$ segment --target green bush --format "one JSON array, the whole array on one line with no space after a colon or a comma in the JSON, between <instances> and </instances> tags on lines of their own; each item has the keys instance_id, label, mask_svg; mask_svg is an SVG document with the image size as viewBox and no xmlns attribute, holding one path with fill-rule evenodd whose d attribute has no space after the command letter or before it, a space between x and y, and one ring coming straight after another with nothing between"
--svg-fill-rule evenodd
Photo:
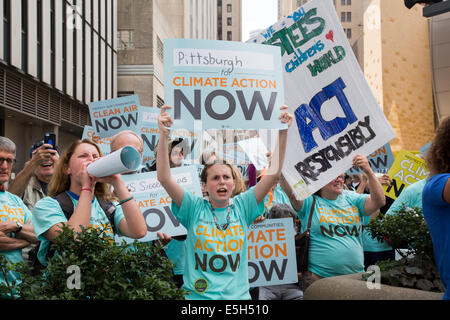
<instances>
[{"instance_id":1,"label":"green bush","mask_svg":"<svg viewBox=\"0 0 450 320\"><path fill-rule=\"evenodd\" d=\"M162 253L162 245L151 245L147 242L140 242L136 241L129 245L116 243L101 230L97 229L85 229L76 234L69 227L63 227L63 231L57 238L53 246L57 253L53 258L49 259L47 268L40 274L33 276L29 273L28 267L23 264L16 269L22 274L22 282L15 286L21 299L51 299L69 299L82 300L86 299L117 300L142 299L160 300L169 299L184 299L184 291L177 288L172 279L172 266L170 262Z\"/></svg>"},{"instance_id":2,"label":"green bush","mask_svg":"<svg viewBox=\"0 0 450 320\"><path fill-rule=\"evenodd\" d=\"M376 218L371 220L367 227L372 236L380 241L385 240L404 258L410 254L418 256L425 256L432 260L434 259L433 246L428 227L422 213L422 209L417 207L411 208L403 206L399 211L391 215L379 214ZM401 252L399 249L407 249L406 253Z\"/></svg>"},{"instance_id":3,"label":"green bush","mask_svg":"<svg viewBox=\"0 0 450 320\"><path fill-rule=\"evenodd\" d=\"M381 283L395 286L411 288L429 291L444 292L445 289L440 280L439 274L434 261L434 256L432 240L425 220L423 216L421 208L411 208L403 206L399 211L392 215L387 215L381 214L370 221L367 227L372 236L380 240L386 240L403 258L398 261L381 261L376 264L380 267L381 277ZM371 275L366 273L362 276L364 281ZM406 254L398 249L407 249ZM408 257L413 254L412 258Z\"/></svg>"}]
</instances>

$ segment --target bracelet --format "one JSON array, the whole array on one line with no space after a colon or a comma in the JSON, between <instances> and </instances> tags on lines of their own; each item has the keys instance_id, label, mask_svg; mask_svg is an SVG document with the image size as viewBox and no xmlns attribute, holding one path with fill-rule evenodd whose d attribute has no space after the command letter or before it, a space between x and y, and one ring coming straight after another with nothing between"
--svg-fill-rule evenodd
<instances>
[{"instance_id":1,"label":"bracelet","mask_svg":"<svg viewBox=\"0 0 450 320\"><path fill-rule=\"evenodd\" d=\"M81 188L81 191L88 191L92 193L92 189L88 188Z\"/></svg>"},{"instance_id":2,"label":"bracelet","mask_svg":"<svg viewBox=\"0 0 450 320\"><path fill-rule=\"evenodd\" d=\"M118 205L121 205L133 199L135 197L132 196L119 202Z\"/></svg>"}]
</instances>

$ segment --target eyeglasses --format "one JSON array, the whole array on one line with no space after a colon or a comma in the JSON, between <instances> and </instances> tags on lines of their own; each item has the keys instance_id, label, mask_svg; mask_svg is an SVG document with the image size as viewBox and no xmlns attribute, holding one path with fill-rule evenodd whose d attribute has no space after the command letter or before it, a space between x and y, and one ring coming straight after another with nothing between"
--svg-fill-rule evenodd
<instances>
[{"instance_id":1,"label":"eyeglasses","mask_svg":"<svg viewBox=\"0 0 450 320\"><path fill-rule=\"evenodd\" d=\"M0 165L2 165L6 160L7 165L10 166L16 163L16 159L8 158L0 158Z\"/></svg>"}]
</instances>

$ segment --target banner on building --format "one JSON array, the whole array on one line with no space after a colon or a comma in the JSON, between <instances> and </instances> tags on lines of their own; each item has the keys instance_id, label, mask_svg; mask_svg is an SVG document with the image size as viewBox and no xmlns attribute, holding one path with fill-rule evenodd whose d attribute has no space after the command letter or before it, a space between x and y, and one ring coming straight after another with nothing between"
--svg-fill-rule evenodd
<instances>
[{"instance_id":1,"label":"banner on building","mask_svg":"<svg viewBox=\"0 0 450 320\"><path fill-rule=\"evenodd\" d=\"M293 218L282 218L280 219L267 219L262 222L250 225L248 231L248 259L249 281L251 287L268 286L298 282L295 243L295 236Z\"/></svg>"},{"instance_id":2,"label":"banner on building","mask_svg":"<svg viewBox=\"0 0 450 320\"><path fill-rule=\"evenodd\" d=\"M271 46L227 41L185 39L164 39L164 60L165 102L174 108L169 110L174 120L172 127L176 129L192 129L200 127L204 129L273 129L286 128L286 124L282 124L278 118L280 114L280 106L284 104L284 93L280 53L280 48Z\"/></svg>"},{"instance_id":3,"label":"banner on building","mask_svg":"<svg viewBox=\"0 0 450 320\"><path fill-rule=\"evenodd\" d=\"M360 154L367 156L394 138L395 134L372 93L363 75L338 18L332 0L313 0L251 39L248 42L270 44L281 48L285 95L285 103L295 118L289 130L286 158L283 169L284 176L292 187L298 199L304 199L350 168L355 155Z\"/></svg>"}]
</instances>

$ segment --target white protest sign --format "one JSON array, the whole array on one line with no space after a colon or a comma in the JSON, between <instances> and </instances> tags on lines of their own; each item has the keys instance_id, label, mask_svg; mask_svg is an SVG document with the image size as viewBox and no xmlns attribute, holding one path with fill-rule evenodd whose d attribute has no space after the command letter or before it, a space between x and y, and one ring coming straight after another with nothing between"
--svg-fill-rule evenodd
<instances>
[{"instance_id":1,"label":"white protest sign","mask_svg":"<svg viewBox=\"0 0 450 320\"><path fill-rule=\"evenodd\" d=\"M292 14L276 23L249 41L275 45L281 47L282 65L284 72L285 103L295 118L289 130L283 173L298 199L305 199L351 167L354 156L358 154L366 156L395 137L395 133L381 110L362 73L337 16L332 0L313 0L298 9Z\"/></svg>"},{"instance_id":2,"label":"white protest sign","mask_svg":"<svg viewBox=\"0 0 450 320\"><path fill-rule=\"evenodd\" d=\"M268 151L262 140L258 136L253 138L244 140L240 140L238 143L241 148L245 151L251 162L257 170L261 170L268 167L268 162L267 155Z\"/></svg>"},{"instance_id":3,"label":"white protest sign","mask_svg":"<svg viewBox=\"0 0 450 320\"><path fill-rule=\"evenodd\" d=\"M262 222L253 224L249 226L247 240L248 238L248 262L249 282L251 287L267 286L291 283L298 282L295 244L295 234L293 220L292 218L283 218L279 219L267 219Z\"/></svg>"},{"instance_id":4,"label":"white protest sign","mask_svg":"<svg viewBox=\"0 0 450 320\"><path fill-rule=\"evenodd\" d=\"M157 179L157 172L149 172L147 173L141 173L130 175L123 175L122 178L125 182L141 211L144 216L147 227L147 233L145 237L138 240L140 241L150 241L158 239L157 232L166 233L170 236L186 235L187 231L173 215L171 209L171 198ZM171 173L181 187L193 193L201 196L201 188L196 166L184 166L171 169ZM135 241L126 237L116 236L116 242L122 242L124 239L127 243Z\"/></svg>"}]
</instances>

